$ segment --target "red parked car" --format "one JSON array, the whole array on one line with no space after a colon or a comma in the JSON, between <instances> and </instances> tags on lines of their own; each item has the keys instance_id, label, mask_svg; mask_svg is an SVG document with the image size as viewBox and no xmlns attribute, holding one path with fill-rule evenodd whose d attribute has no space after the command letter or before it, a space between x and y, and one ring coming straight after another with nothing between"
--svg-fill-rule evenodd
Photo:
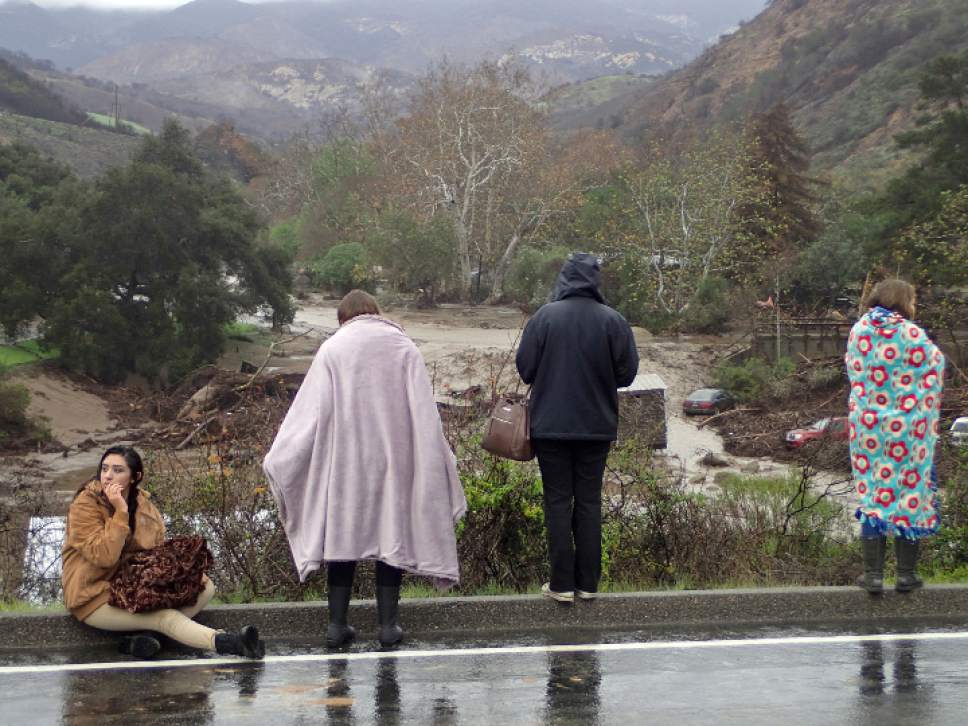
<instances>
[{"instance_id":1,"label":"red parked car","mask_svg":"<svg viewBox=\"0 0 968 726\"><path fill-rule=\"evenodd\" d=\"M804 428L794 429L787 432L784 437L787 448L792 449L797 449L812 441L820 440L828 437L833 440L847 440L849 436L848 417L829 417L823 418Z\"/></svg>"}]
</instances>

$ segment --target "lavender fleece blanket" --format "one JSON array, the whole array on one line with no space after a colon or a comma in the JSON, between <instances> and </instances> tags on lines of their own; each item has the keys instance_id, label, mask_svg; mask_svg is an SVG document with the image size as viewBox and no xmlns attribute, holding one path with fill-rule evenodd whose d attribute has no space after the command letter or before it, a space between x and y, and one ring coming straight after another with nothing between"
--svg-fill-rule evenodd
<instances>
[{"instance_id":1,"label":"lavender fleece blanket","mask_svg":"<svg viewBox=\"0 0 968 726\"><path fill-rule=\"evenodd\" d=\"M351 319L321 346L263 464L286 531L301 582L324 562L375 559L409 572L432 578L440 588L458 583L459 573L454 527L467 508L456 467L456 460L444 436L425 363L414 343L396 324L377 316L364 315Z\"/></svg>"}]
</instances>

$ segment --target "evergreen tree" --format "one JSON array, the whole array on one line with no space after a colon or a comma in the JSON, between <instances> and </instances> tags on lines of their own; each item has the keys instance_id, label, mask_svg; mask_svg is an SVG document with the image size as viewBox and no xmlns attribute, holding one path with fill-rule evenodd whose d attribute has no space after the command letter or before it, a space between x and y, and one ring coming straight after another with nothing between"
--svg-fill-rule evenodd
<instances>
[{"instance_id":1,"label":"evergreen tree","mask_svg":"<svg viewBox=\"0 0 968 726\"><path fill-rule=\"evenodd\" d=\"M959 55L942 56L927 64L919 82L921 97L919 108L923 113L918 119L918 128L897 136L896 140L901 147L923 149L924 157L904 174L890 183L886 193L871 206L871 216L881 218L881 231L873 243L879 248L871 252L882 255L886 252L892 257L910 257L897 242L911 226L926 222L941 213L945 200L945 192L953 192L968 183L968 65L968 49Z\"/></svg>"},{"instance_id":2,"label":"evergreen tree","mask_svg":"<svg viewBox=\"0 0 968 726\"><path fill-rule=\"evenodd\" d=\"M46 315L50 306L60 292L59 280L68 265L68 251L75 246L80 227L78 211L88 192L88 186L75 178L68 168L44 158L32 147L22 144L0 145L0 292L0 326L8 336L15 336L25 324Z\"/></svg>"},{"instance_id":3,"label":"evergreen tree","mask_svg":"<svg viewBox=\"0 0 968 726\"><path fill-rule=\"evenodd\" d=\"M158 137L148 137L129 165L109 170L89 188L74 182L61 170L41 162L35 152L0 150L0 252L16 266L3 265L0 276L4 289L0 321L9 331L38 315L46 318L45 339L61 349L63 364L102 380L115 382L132 370L153 379L166 370L170 378L216 358L224 346L224 325L241 314L271 305L275 324L291 321L289 260L280 250L257 245L261 222L227 179L211 176L195 156L187 129L168 121Z\"/></svg>"},{"instance_id":4,"label":"evergreen tree","mask_svg":"<svg viewBox=\"0 0 968 726\"><path fill-rule=\"evenodd\" d=\"M776 263L787 263L819 235L821 224L814 210L817 200L817 181L809 176L810 158L807 146L792 124L788 107L781 103L764 112L753 116L749 125L750 143L750 177L757 190L750 197L753 201L741 209L742 233L748 252L746 264L754 267L770 260ZM777 271L774 263L769 270L761 269L765 276L774 277Z\"/></svg>"}]
</instances>

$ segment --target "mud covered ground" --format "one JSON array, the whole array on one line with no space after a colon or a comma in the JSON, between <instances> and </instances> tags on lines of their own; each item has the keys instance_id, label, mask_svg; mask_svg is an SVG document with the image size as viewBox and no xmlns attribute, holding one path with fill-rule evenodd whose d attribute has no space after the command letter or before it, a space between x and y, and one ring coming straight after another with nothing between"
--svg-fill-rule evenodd
<instances>
[{"instance_id":1,"label":"mud covered ground","mask_svg":"<svg viewBox=\"0 0 968 726\"><path fill-rule=\"evenodd\" d=\"M337 329L336 301L312 296L303 302L288 332L274 334L264 328L231 340L216 367L202 369L162 393L133 378L126 386L104 386L84 377L65 373L48 363L18 369L15 379L31 391L30 413L46 419L54 440L39 449L0 453L0 498L23 486L38 487L53 495L55 511L65 507L68 495L94 471L101 451L111 443L129 443L148 450L192 446L192 432L205 434L210 411L234 406L238 389L247 384L255 370L284 386L297 387L322 342ZM656 337L636 327L641 372L657 374L665 382L669 447L659 456L672 469L681 469L695 487L715 487L717 475L727 472L783 476L791 467L807 464L834 477L850 474L846 442L825 442L788 452L782 438L789 429L806 425L822 417L846 415L847 381L841 377L819 388L808 385L810 369L825 365L839 369L836 359L802 367L785 398L765 399L708 420L681 414L682 401L692 390L712 384L717 361L742 346L742 340L718 336ZM514 365L514 352L526 318L520 311L509 307L444 305L432 310L388 309L383 313L403 326L421 350L440 402L460 402L470 388L487 400L498 392L522 390ZM956 378L945 393L945 416L968 410L968 389ZM186 407L190 399L215 378L217 405ZM235 411L237 421L245 421L244 411Z\"/></svg>"},{"instance_id":2,"label":"mud covered ground","mask_svg":"<svg viewBox=\"0 0 968 726\"><path fill-rule=\"evenodd\" d=\"M0 498L23 486L39 487L53 495L53 513L64 508L70 494L93 472L103 448L114 443L130 443L147 450L180 446L195 427L206 422L205 407L197 410L184 409L190 398L211 381L215 371L203 369L162 393L133 378L124 386L104 386L84 377L68 374L47 363L19 369L15 378L31 391L30 415L44 417L54 440L38 449L0 453ZM385 309L386 316L401 324L421 350L440 401L457 400L471 387L481 387L481 395L524 389L517 378L513 357L526 318L519 310L505 307L445 305L432 310ZM231 389L245 384L253 370L298 384L298 377L306 372L320 344L337 329L336 302L313 296L303 302L289 331L276 335L264 329L230 341L218 364L220 395L231 397ZM668 387L666 404L671 428L680 432L670 440L669 454L682 460L696 460L719 446L714 431L699 433L692 422L679 419L682 400L689 392L710 382L714 361L735 343L718 337L655 338L643 329L635 329L641 360L640 371L659 374ZM223 398L221 407L233 402Z\"/></svg>"}]
</instances>

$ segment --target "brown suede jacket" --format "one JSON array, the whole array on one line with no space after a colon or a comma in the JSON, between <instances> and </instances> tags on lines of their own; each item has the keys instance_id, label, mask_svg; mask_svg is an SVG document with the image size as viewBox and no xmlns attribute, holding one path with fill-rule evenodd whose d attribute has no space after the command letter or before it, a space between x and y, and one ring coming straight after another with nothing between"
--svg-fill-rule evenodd
<instances>
[{"instance_id":1,"label":"brown suede jacket","mask_svg":"<svg viewBox=\"0 0 968 726\"><path fill-rule=\"evenodd\" d=\"M139 490L134 536L131 536L128 513L115 510L103 493L101 482L92 479L71 504L68 514L65 539L62 551L63 571L62 577L65 605L77 619L83 621L102 605L108 602L110 595L110 579L127 554L159 546L164 541L165 527L161 514L152 502L147 492Z\"/></svg>"}]
</instances>

